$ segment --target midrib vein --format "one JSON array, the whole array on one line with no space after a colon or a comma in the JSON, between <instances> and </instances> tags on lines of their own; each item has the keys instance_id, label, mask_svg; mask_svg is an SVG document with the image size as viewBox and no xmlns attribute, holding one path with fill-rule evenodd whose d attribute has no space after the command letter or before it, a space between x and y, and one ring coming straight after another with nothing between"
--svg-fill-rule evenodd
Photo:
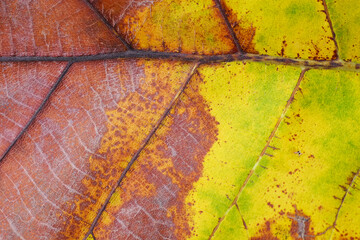
<instances>
[{"instance_id":1,"label":"midrib vein","mask_svg":"<svg viewBox=\"0 0 360 240\"><path fill-rule=\"evenodd\" d=\"M360 63L350 62L339 60L318 60L296 59L277 56L262 55L247 53L243 54L239 53L230 54L210 55L189 54L172 52L161 52L137 50L129 50L127 51L92 55L70 56L60 56L56 57L52 56L0 56L0 62L36 62L43 61L47 62L60 61L83 62L90 61L95 61L113 59L161 59L178 60L186 62L190 62L206 64L239 61L268 63L278 65L285 65L301 67L312 69L332 69L348 71L360 71Z\"/></svg>"}]
</instances>

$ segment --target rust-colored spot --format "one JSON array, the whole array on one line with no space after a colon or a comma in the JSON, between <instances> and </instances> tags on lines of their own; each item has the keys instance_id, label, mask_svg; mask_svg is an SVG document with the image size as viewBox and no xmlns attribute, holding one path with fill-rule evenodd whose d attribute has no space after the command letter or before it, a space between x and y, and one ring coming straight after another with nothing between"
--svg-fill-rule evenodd
<instances>
[{"instance_id":1,"label":"rust-colored spot","mask_svg":"<svg viewBox=\"0 0 360 240\"><path fill-rule=\"evenodd\" d=\"M262 225L261 229L258 231L257 236L251 237L251 240L280 240L276 237L275 237L271 231L271 223L268 219L268 221L266 221L264 225Z\"/></svg>"},{"instance_id":2,"label":"rust-colored spot","mask_svg":"<svg viewBox=\"0 0 360 240\"><path fill-rule=\"evenodd\" d=\"M286 40L283 40L282 43L282 45L280 53L278 53L280 56L284 56L285 54L285 48L287 47L287 43Z\"/></svg>"},{"instance_id":3,"label":"rust-colored spot","mask_svg":"<svg viewBox=\"0 0 360 240\"><path fill-rule=\"evenodd\" d=\"M289 213L287 214L288 218L292 221L291 226L290 232L293 239L297 239L308 240L314 239L314 235L311 231L310 233L309 227L311 222L311 218L303 213L302 211L297 209L295 205L294 207L295 209L295 213Z\"/></svg>"},{"instance_id":4,"label":"rust-colored spot","mask_svg":"<svg viewBox=\"0 0 360 240\"><path fill-rule=\"evenodd\" d=\"M323 56L320 55L320 50L318 46L312 41L311 40L311 44L313 47L314 51L310 49L309 48L309 52L313 55L309 56L309 59L318 60L327 60L327 58Z\"/></svg>"},{"instance_id":5,"label":"rust-colored spot","mask_svg":"<svg viewBox=\"0 0 360 240\"><path fill-rule=\"evenodd\" d=\"M275 206L269 202L268 201L267 205L272 208Z\"/></svg>"}]
</instances>

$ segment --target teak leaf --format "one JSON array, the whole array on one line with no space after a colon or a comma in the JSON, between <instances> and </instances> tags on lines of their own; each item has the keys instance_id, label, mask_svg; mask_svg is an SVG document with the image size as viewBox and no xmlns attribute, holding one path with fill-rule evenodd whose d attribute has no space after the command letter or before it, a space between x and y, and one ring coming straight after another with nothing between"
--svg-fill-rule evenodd
<instances>
[{"instance_id":1,"label":"teak leaf","mask_svg":"<svg viewBox=\"0 0 360 240\"><path fill-rule=\"evenodd\" d=\"M358 1L308 0L265 1L253 0L46 0L2 0L0 7L0 239L264 239L360 239L360 207L359 178L360 133L358 120L360 116L360 36L359 5Z\"/></svg>"}]
</instances>

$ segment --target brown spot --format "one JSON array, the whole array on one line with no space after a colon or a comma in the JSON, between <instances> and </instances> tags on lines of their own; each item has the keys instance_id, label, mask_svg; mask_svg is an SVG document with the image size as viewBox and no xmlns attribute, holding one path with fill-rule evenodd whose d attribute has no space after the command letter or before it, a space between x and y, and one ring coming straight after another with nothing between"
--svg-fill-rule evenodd
<instances>
[{"instance_id":1,"label":"brown spot","mask_svg":"<svg viewBox=\"0 0 360 240\"><path fill-rule=\"evenodd\" d=\"M280 240L276 237L275 237L271 231L271 223L270 221L266 221L264 225L262 225L262 228L258 231L257 236L251 237L251 240Z\"/></svg>"},{"instance_id":2,"label":"brown spot","mask_svg":"<svg viewBox=\"0 0 360 240\"><path fill-rule=\"evenodd\" d=\"M290 219L292 223L290 232L293 239L300 239L307 240L314 239L314 234L309 231L309 227L311 222L311 218L303 213L302 211L297 209L295 205L294 207L295 209L295 213L288 213L287 215L289 219Z\"/></svg>"},{"instance_id":3,"label":"brown spot","mask_svg":"<svg viewBox=\"0 0 360 240\"><path fill-rule=\"evenodd\" d=\"M266 204L272 208L275 206L269 202Z\"/></svg>"},{"instance_id":4,"label":"brown spot","mask_svg":"<svg viewBox=\"0 0 360 240\"><path fill-rule=\"evenodd\" d=\"M284 40L282 41L282 45L281 52L277 54L281 55L279 56L284 56L285 54L285 49L287 46L286 40Z\"/></svg>"}]
</instances>

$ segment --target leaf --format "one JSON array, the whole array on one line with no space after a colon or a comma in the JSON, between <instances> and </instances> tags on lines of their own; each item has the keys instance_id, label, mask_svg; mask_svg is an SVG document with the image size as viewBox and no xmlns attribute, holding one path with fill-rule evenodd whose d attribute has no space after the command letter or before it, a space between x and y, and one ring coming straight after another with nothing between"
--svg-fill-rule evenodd
<instances>
[{"instance_id":1,"label":"leaf","mask_svg":"<svg viewBox=\"0 0 360 240\"><path fill-rule=\"evenodd\" d=\"M179 1L175 0L145 1L72 0L68 1L5 1L0 2L0 157L0 239L356 239L360 237L357 227L360 223L359 186L359 147L360 133L357 129L360 103L358 27L356 1L344 3L333 1L270 1L226 0Z\"/></svg>"}]
</instances>

